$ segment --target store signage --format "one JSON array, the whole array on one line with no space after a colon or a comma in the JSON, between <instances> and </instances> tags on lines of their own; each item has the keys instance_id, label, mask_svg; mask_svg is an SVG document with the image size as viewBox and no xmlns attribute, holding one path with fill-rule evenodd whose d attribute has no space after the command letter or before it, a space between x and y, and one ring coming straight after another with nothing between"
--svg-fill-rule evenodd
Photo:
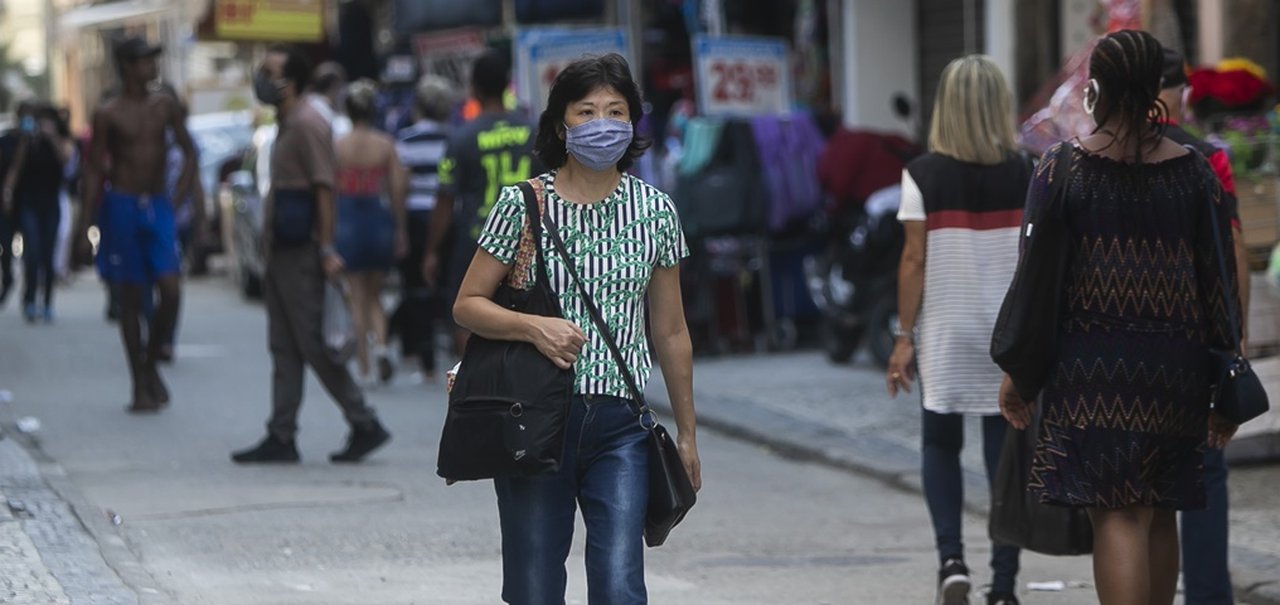
<instances>
[{"instance_id":1,"label":"store signage","mask_svg":"<svg viewBox=\"0 0 1280 605\"><path fill-rule=\"evenodd\" d=\"M414 47L422 73L438 75L446 78L463 90L467 90L470 79L470 67L473 61L488 48L484 32L476 28L466 28L418 35L414 37Z\"/></svg>"},{"instance_id":2,"label":"store signage","mask_svg":"<svg viewBox=\"0 0 1280 605\"><path fill-rule=\"evenodd\" d=\"M719 37L699 36L694 39L695 80L699 113L710 116L745 116L788 113L792 110L793 96L786 41L776 38L728 36Z\"/></svg>"},{"instance_id":3,"label":"store signage","mask_svg":"<svg viewBox=\"0 0 1280 605\"><path fill-rule=\"evenodd\" d=\"M567 65L587 55L602 55L616 52L628 58L629 52L627 36L622 30L613 28L594 29L531 28L518 32L516 38L516 73L517 95L522 105L529 107L535 116L541 112L556 77Z\"/></svg>"},{"instance_id":4,"label":"store signage","mask_svg":"<svg viewBox=\"0 0 1280 605\"><path fill-rule=\"evenodd\" d=\"M215 32L219 39L257 41L318 42L324 37L324 0L215 0Z\"/></svg>"}]
</instances>

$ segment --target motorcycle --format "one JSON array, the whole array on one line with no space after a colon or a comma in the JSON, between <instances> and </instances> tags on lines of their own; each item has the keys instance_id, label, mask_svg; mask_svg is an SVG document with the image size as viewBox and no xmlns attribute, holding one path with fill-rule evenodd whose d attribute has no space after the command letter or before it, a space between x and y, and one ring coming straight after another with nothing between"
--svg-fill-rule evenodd
<instances>
[{"instance_id":1,"label":"motorcycle","mask_svg":"<svg viewBox=\"0 0 1280 605\"><path fill-rule=\"evenodd\" d=\"M875 362L882 367L887 366L895 341L894 333L898 322L897 303L897 271L905 239L904 231L896 216L900 204L901 190L899 185L893 185L871 194L863 208L849 212L843 229L837 227L828 254L823 258L811 257L805 260L806 284L824 320L823 345L829 359L835 363L847 363L864 343Z\"/></svg>"}]
</instances>

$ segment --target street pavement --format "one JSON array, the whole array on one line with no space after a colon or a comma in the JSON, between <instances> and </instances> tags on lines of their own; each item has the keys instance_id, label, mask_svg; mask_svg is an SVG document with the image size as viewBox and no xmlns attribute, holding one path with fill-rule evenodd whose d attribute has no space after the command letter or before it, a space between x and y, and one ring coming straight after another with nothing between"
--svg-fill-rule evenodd
<instances>
[{"instance_id":1,"label":"street pavement","mask_svg":"<svg viewBox=\"0 0 1280 605\"><path fill-rule=\"evenodd\" d=\"M500 602L500 552L493 489L484 481L446 487L433 471L445 400L441 386L402 378L367 395L395 436L390 445L359 466L331 466L326 453L341 446L347 430L336 407L311 378L301 419L301 465L242 468L229 463L228 453L260 440L268 407L269 364L263 308L240 299L231 284L218 278L189 282L176 364L164 371L175 397L172 408L155 417L125 415L128 384L116 329L102 320L103 294L97 282L84 276L59 292L57 324L27 326L11 306L0 313L0 390L12 391L13 403L0 405L0 504L0 570L0 603L116 603L212 605L476 604ZM833 367L814 354L698 360L696 370L705 484L698 506L665 546L646 553L651 602L666 604L928 604L933 598L936 565L927 513L913 486L915 403L886 401L878 375L866 369ZM1026 556L1021 577L1023 602L1050 605L1094 602L1088 559ZM1278 525L1270 492L1261 489L1237 493L1237 535L1264 556ZM977 584L989 581L980 484L966 522L966 539ZM586 603L580 530L569 563L569 603ZM1061 581L1061 592L1029 592L1025 582ZM1236 474L1235 486L1270 477L1264 469ZM25 416L39 419L39 429L25 434L15 428Z\"/></svg>"}]
</instances>

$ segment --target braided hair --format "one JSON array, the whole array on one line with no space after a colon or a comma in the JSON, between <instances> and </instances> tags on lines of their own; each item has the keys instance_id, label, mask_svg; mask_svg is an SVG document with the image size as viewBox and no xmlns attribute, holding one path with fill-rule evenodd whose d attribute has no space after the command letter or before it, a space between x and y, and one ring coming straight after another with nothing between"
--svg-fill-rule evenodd
<instances>
[{"instance_id":1,"label":"braided hair","mask_svg":"<svg viewBox=\"0 0 1280 605\"><path fill-rule=\"evenodd\" d=\"M1107 35L1098 44L1090 58L1089 75L1098 85L1086 91L1086 98L1095 104L1094 117L1097 125L1092 133L1103 131L1103 126L1114 118L1119 121L1121 133L1111 133L1114 138L1112 145L1119 144L1127 150L1133 138L1138 137L1134 161L1141 163L1144 147L1157 147L1164 134L1168 108L1159 98L1162 85L1164 50L1159 41L1148 32L1137 30L1121 30Z\"/></svg>"}]
</instances>

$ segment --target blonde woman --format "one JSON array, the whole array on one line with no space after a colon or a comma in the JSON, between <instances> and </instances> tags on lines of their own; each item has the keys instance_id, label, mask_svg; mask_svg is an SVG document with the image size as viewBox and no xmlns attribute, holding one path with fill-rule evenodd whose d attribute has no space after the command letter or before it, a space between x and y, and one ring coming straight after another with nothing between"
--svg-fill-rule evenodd
<instances>
[{"instance_id":1,"label":"blonde woman","mask_svg":"<svg viewBox=\"0 0 1280 605\"><path fill-rule=\"evenodd\" d=\"M406 247L405 208L407 174L400 162L394 139L372 127L377 89L371 81L363 80L348 85L345 105L354 129L336 142L338 211L335 245L344 264L350 288L357 339L357 365L361 382L367 386L377 381L388 382L395 371L386 352L387 318L380 297L387 274L395 260L404 256ZM373 355L377 357L378 377L371 376L369 340L373 341Z\"/></svg>"},{"instance_id":2,"label":"blonde woman","mask_svg":"<svg viewBox=\"0 0 1280 605\"><path fill-rule=\"evenodd\" d=\"M967 604L973 581L965 564L962 537L963 476L960 462L964 416L979 416L982 421L984 454L989 478L995 475L1007 422L1001 417L998 396L1003 374L989 357L990 337L998 310L1015 269L1022 212L1032 170L1031 162L1015 148L1011 93L1001 72L989 58L975 55L954 60L942 73L929 133L929 153L911 162L903 172L900 220L907 236L899 271L899 333L886 375L888 393L910 392L918 367L923 404L922 447L924 492L933 523L940 562L938 603L952 605ZM991 605L1016 605L1015 582L1020 554L1016 548L993 544Z\"/></svg>"}]
</instances>

